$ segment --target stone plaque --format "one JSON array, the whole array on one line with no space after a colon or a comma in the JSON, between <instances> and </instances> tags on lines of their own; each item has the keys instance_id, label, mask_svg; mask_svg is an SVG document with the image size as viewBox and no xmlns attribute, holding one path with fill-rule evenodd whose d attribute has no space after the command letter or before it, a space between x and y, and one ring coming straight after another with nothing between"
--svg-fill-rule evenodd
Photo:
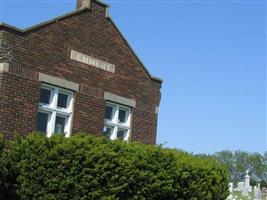
<instances>
[{"instance_id":1,"label":"stone plaque","mask_svg":"<svg viewBox=\"0 0 267 200\"><path fill-rule=\"evenodd\" d=\"M73 50L71 50L71 59L85 64L90 65L103 70L113 73L115 73L115 65L106 62L90 56L83 54Z\"/></svg>"}]
</instances>

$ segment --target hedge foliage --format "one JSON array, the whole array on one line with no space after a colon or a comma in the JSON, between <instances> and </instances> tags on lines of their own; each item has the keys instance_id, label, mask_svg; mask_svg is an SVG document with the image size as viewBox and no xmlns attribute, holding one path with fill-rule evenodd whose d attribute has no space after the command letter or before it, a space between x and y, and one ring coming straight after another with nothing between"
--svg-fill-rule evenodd
<instances>
[{"instance_id":1,"label":"hedge foliage","mask_svg":"<svg viewBox=\"0 0 267 200\"><path fill-rule=\"evenodd\" d=\"M211 160L197 158L184 152L136 143L126 143L122 141L110 141L104 138L97 138L90 136L81 134L67 138L56 136L48 139L40 134L32 134L25 138L17 138L5 145L0 162L0 184L9 195L6 199L36 200L151 200L200 199L225 200L228 194L228 183L226 171L222 166ZM0 138L0 153L3 146Z\"/></svg>"}]
</instances>

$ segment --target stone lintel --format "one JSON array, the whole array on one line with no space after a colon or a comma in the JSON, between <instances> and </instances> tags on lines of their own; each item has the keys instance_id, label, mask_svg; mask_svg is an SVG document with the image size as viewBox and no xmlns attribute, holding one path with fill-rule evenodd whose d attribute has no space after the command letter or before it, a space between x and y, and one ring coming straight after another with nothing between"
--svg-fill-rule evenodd
<instances>
[{"instance_id":1,"label":"stone lintel","mask_svg":"<svg viewBox=\"0 0 267 200\"><path fill-rule=\"evenodd\" d=\"M121 104L135 108L136 106L136 101L134 100L123 97L107 92L105 92L104 95L104 99L107 100L117 103Z\"/></svg>"},{"instance_id":2,"label":"stone lintel","mask_svg":"<svg viewBox=\"0 0 267 200\"><path fill-rule=\"evenodd\" d=\"M39 81L50 84L64 88L75 91L78 91L79 89L79 84L69 81L68 81L64 79L51 76L43 73L39 73Z\"/></svg>"}]
</instances>

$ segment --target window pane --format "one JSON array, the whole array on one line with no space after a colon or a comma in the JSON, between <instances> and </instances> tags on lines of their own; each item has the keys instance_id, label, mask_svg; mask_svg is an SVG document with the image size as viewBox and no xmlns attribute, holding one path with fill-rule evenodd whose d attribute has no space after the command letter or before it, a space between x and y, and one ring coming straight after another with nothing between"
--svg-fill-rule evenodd
<instances>
[{"instance_id":1,"label":"window pane","mask_svg":"<svg viewBox=\"0 0 267 200\"><path fill-rule=\"evenodd\" d=\"M50 104L50 102L51 90L46 89L42 88L41 87L40 96L40 101L41 103Z\"/></svg>"},{"instance_id":2,"label":"window pane","mask_svg":"<svg viewBox=\"0 0 267 200\"><path fill-rule=\"evenodd\" d=\"M119 113L119 122L124 123L126 122L126 111L125 110L121 110L120 108Z\"/></svg>"},{"instance_id":3,"label":"window pane","mask_svg":"<svg viewBox=\"0 0 267 200\"><path fill-rule=\"evenodd\" d=\"M117 138L120 139L124 139L126 137L127 131L127 130L122 129L118 129L117 134Z\"/></svg>"},{"instance_id":4,"label":"window pane","mask_svg":"<svg viewBox=\"0 0 267 200\"><path fill-rule=\"evenodd\" d=\"M105 115L105 119L107 119L111 120L113 116L113 107L109 106L106 106Z\"/></svg>"},{"instance_id":5,"label":"window pane","mask_svg":"<svg viewBox=\"0 0 267 200\"><path fill-rule=\"evenodd\" d=\"M106 126L105 128L104 126L104 132L103 133L105 137L110 138L112 134L113 130L113 127Z\"/></svg>"},{"instance_id":6,"label":"window pane","mask_svg":"<svg viewBox=\"0 0 267 200\"><path fill-rule=\"evenodd\" d=\"M58 95L58 99L57 106L61 108L67 108L68 96L67 94L63 94L59 93Z\"/></svg>"},{"instance_id":7,"label":"window pane","mask_svg":"<svg viewBox=\"0 0 267 200\"><path fill-rule=\"evenodd\" d=\"M54 133L63 134L64 134L65 125L66 119L65 117L57 116L56 117L55 128Z\"/></svg>"},{"instance_id":8,"label":"window pane","mask_svg":"<svg viewBox=\"0 0 267 200\"><path fill-rule=\"evenodd\" d=\"M40 132L46 133L47 129L48 115L48 113L44 113L38 112L37 117L37 131Z\"/></svg>"}]
</instances>

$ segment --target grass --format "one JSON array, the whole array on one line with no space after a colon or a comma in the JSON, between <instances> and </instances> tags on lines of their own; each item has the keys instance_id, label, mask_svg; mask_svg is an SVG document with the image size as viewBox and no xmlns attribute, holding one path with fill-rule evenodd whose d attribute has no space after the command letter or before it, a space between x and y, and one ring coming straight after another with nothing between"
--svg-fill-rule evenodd
<instances>
[{"instance_id":1,"label":"grass","mask_svg":"<svg viewBox=\"0 0 267 200\"><path fill-rule=\"evenodd\" d=\"M234 191L233 196L236 200L242 200L240 199L245 200L253 200L254 198L253 193L249 193L249 196L248 197L244 197L242 196L242 192L235 192ZM236 197L237 195L237 199Z\"/></svg>"}]
</instances>

